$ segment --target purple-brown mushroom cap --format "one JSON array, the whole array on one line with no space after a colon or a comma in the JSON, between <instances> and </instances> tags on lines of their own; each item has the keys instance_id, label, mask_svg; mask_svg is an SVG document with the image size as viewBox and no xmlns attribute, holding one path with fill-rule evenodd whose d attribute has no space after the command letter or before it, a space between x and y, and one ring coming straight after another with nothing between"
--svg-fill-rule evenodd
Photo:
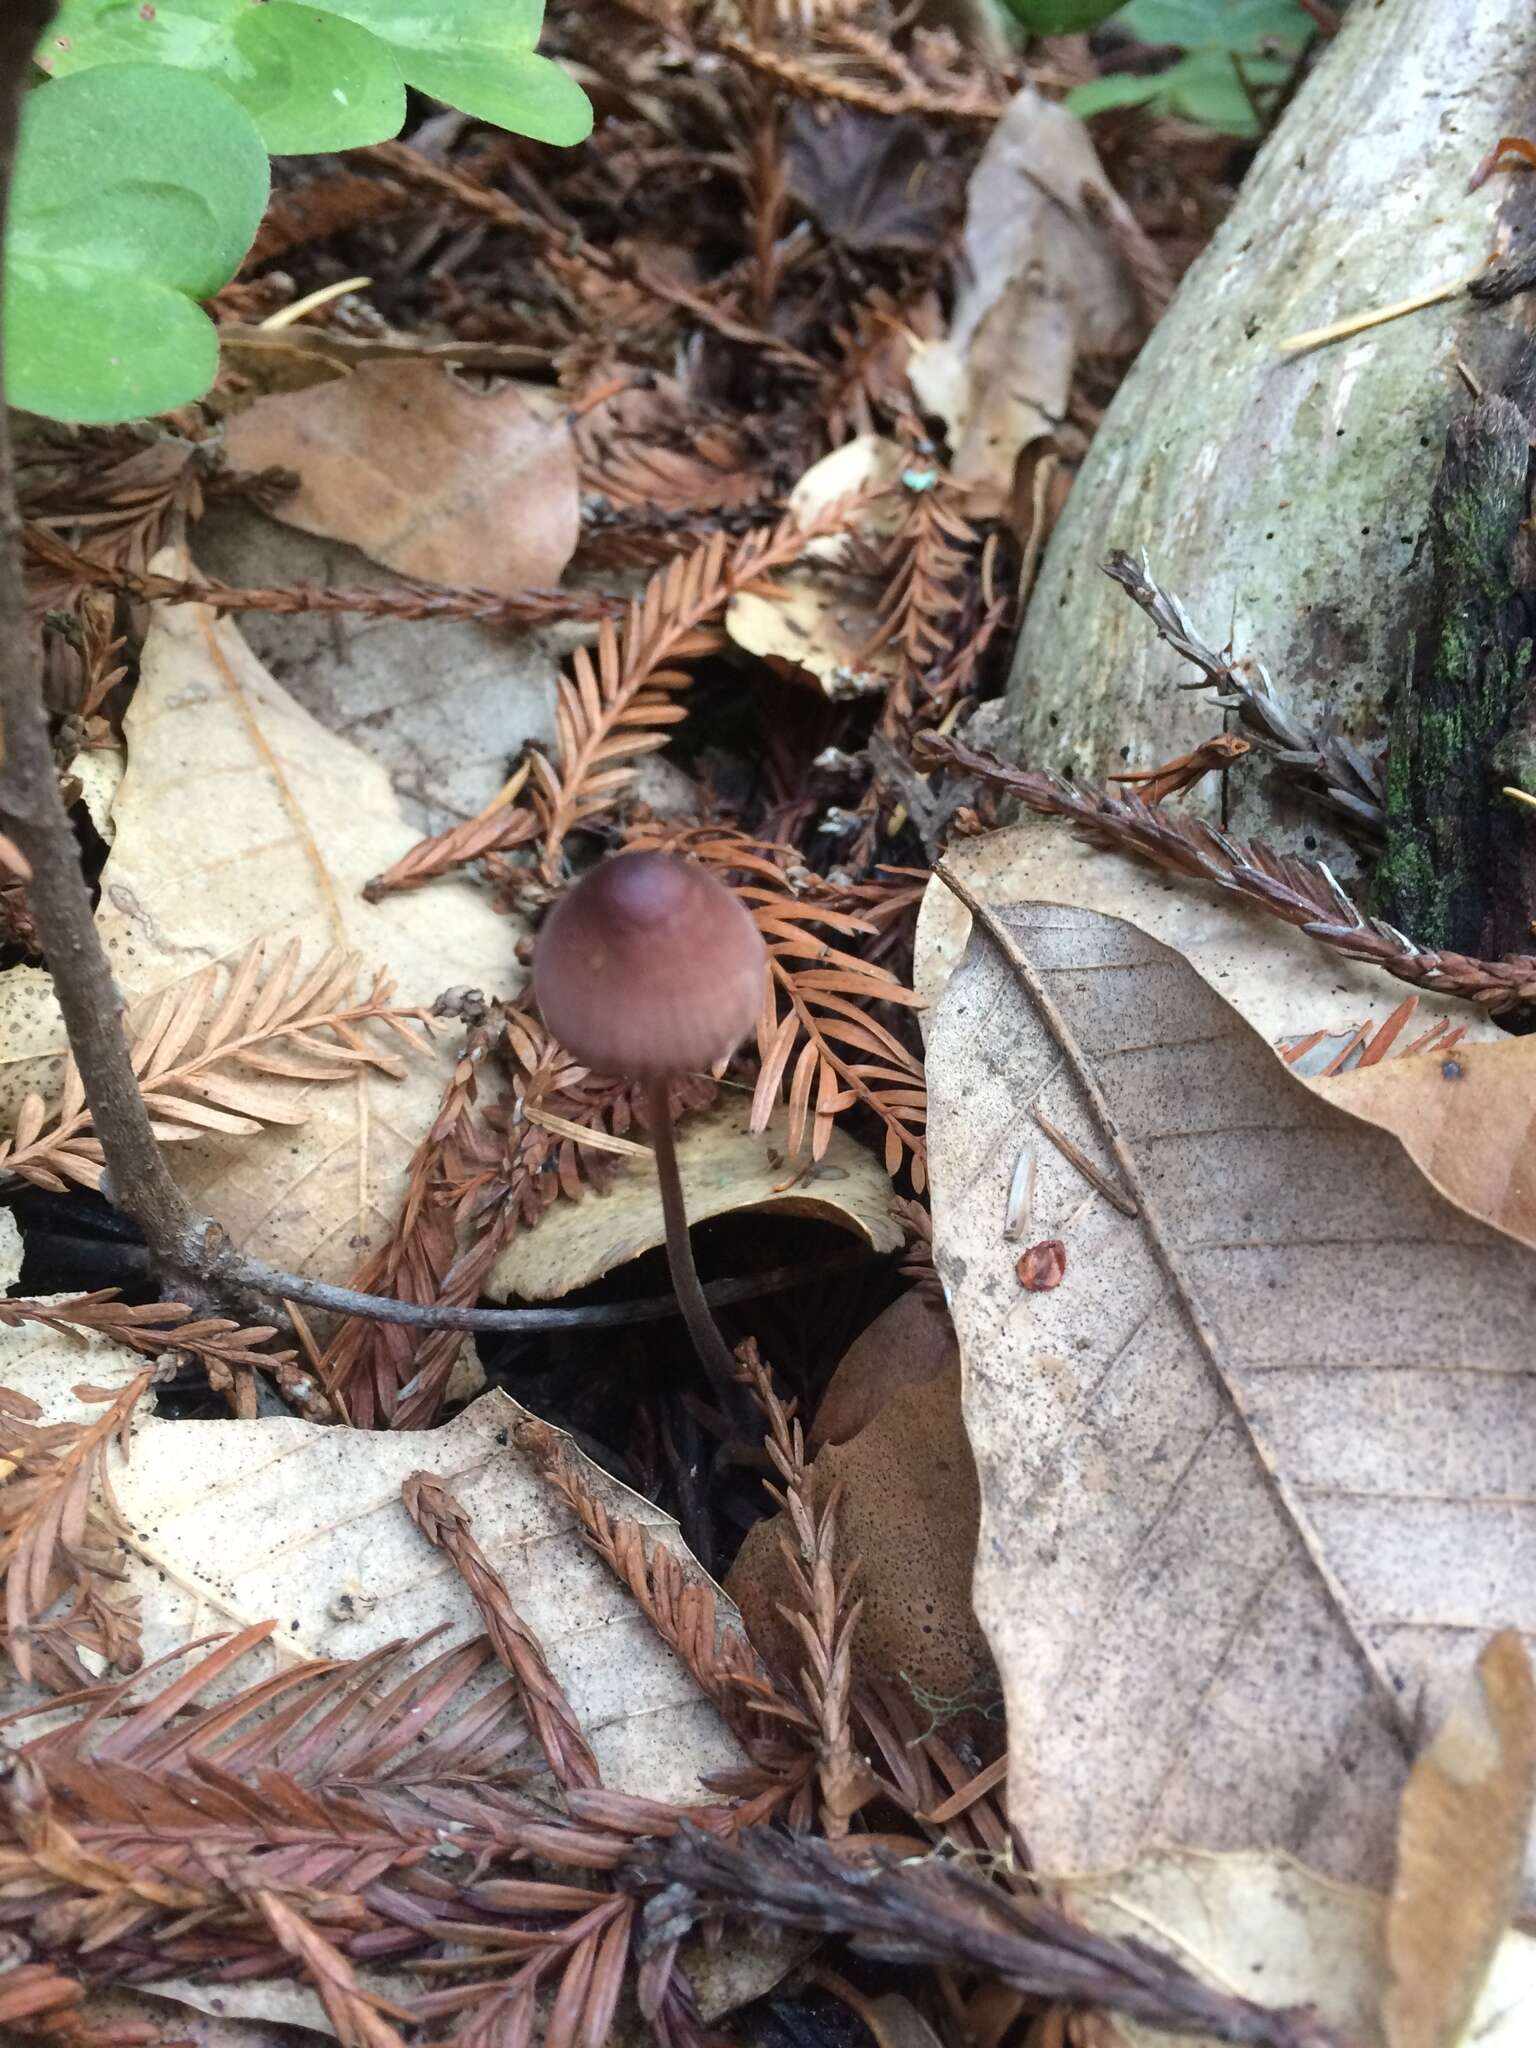
<instances>
[{"instance_id":1,"label":"purple-brown mushroom cap","mask_svg":"<svg viewBox=\"0 0 1536 2048\"><path fill-rule=\"evenodd\" d=\"M592 869L557 902L538 937L533 966L534 993L546 1027L573 1056L598 1073L647 1080L707 1069L734 1050L755 1024L764 994L767 954L763 939L744 904L702 866L676 854L641 852L613 856Z\"/></svg>"}]
</instances>

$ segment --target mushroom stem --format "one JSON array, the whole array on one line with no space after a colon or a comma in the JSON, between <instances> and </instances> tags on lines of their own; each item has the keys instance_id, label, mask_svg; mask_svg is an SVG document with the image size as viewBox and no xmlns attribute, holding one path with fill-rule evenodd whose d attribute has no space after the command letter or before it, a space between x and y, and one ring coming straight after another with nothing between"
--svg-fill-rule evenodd
<instances>
[{"instance_id":1,"label":"mushroom stem","mask_svg":"<svg viewBox=\"0 0 1536 2048\"><path fill-rule=\"evenodd\" d=\"M736 1362L712 1317L693 1259L684 1196L677 1160L667 1081L657 1078L646 1083L647 1119L651 1128L662 1201L667 1255L674 1291L700 1361L722 1390L736 1388Z\"/></svg>"}]
</instances>

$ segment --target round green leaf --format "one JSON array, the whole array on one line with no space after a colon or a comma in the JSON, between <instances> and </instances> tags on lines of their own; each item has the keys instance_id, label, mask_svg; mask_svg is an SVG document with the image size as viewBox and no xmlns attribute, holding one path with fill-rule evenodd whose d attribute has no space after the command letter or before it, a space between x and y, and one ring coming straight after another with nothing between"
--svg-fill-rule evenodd
<instances>
[{"instance_id":1,"label":"round green leaf","mask_svg":"<svg viewBox=\"0 0 1536 2048\"><path fill-rule=\"evenodd\" d=\"M591 133L593 118L591 105L580 85L556 63L537 54L490 58L400 52L408 83L457 109L537 141L563 146L577 145Z\"/></svg>"},{"instance_id":2,"label":"round green leaf","mask_svg":"<svg viewBox=\"0 0 1536 2048\"><path fill-rule=\"evenodd\" d=\"M130 418L183 403L206 390L216 367L216 333L192 300L208 296L235 273L262 217L268 192L268 156L251 121L217 86L193 73L157 65L107 65L40 86L25 98L7 247L5 322L8 398L21 407L83 422Z\"/></svg>"},{"instance_id":3,"label":"round green leaf","mask_svg":"<svg viewBox=\"0 0 1536 2048\"><path fill-rule=\"evenodd\" d=\"M592 129L592 109L583 91L560 66L534 52L543 14L542 0L397 0L332 0L332 9L391 45L408 84L465 112L537 140L566 146L582 142Z\"/></svg>"},{"instance_id":4,"label":"round green leaf","mask_svg":"<svg viewBox=\"0 0 1536 2048\"><path fill-rule=\"evenodd\" d=\"M268 149L280 154L340 150L385 139L399 132L405 113L403 78L393 52L368 31L328 9L293 0L270 0L257 7L248 0L161 0L150 8L131 0L69 0L36 54L40 64L58 79L107 63L152 61L205 74L223 86L251 114Z\"/></svg>"},{"instance_id":5,"label":"round green leaf","mask_svg":"<svg viewBox=\"0 0 1536 2048\"><path fill-rule=\"evenodd\" d=\"M252 116L266 145L274 153L336 152L397 136L405 118L405 87L398 62L390 49L367 31L329 12L283 0L255 9L246 2L234 29L238 56L251 69L230 85Z\"/></svg>"},{"instance_id":6,"label":"round green leaf","mask_svg":"<svg viewBox=\"0 0 1536 2048\"><path fill-rule=\"evenodd\" d=\"M13 255L7 266L3 320L7 399L23 410L77 423L101 424L166 412L200 395L213 383L218 361L217 329L195 304L175 289L120 273L108 278L101 271L32 255Z\"/></svg>"}]
</instances>

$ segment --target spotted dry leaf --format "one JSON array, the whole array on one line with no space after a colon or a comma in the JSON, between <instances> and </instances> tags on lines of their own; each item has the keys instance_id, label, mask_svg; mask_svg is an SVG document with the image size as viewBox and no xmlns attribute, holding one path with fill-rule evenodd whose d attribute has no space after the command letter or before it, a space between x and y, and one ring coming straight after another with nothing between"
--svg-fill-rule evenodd
<instances>
[{"instance_id":1,"label":"spotted dry leaf","mask_svg":"<svg viewBox=\"0 0 1536 2048\"><path fill-rule=\"evenodd\" d=\"M1013 1745L1011 1805L1043 1869L1114 1869L1161 1840L1219 1849L1277 1845L1333 1876L1384 1884L1392 1865L1398 1798L1422 1718L1437 1719L1484 1640L1507 1624L1536 1631L1536 1589L1520 1544L1533 1424L1528 1339L1536 1257L1442 1198L1389 1135L1347 1115L1297 1078L1184 960L1120 920L1059 905L1013 904L984 917L935 1014L929 1044L936 1254L967 1363L966 1410L983 1492L976 1604L1004 1679ZM1067 1284L1046 1293L1022 1293L1003 1226L1013 1166L1025 1142L1039 1146L1035 1227L1066 1246ZM1038 1145L1037 1107L1134 1203L1115 1207L1057 1145Z\"/></svg>"}]
</instances>

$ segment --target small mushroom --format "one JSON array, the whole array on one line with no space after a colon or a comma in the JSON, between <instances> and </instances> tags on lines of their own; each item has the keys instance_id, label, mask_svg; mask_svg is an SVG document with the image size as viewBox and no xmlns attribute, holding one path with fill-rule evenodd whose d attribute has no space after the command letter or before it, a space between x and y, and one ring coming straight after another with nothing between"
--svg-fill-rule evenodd
<instances>
[{"instance_id":1,"label":"small mushroom","mask_svg":"<svg viewBox=\"0 0 1536 2048\"><path fill-rule=\"evenodd\" d=\"M678 855L644 851L614 856L594 867L554 906L537 940L533 969L534 993L547 1028L571 1054L596 1072L643 1082L662 1198L667 1251L674 1290L701 1362L724 1386L734 1383L735 1363L710 1314L694 1265L668 1101L669 1078L708 1068L729 1055L753 1027L761 1005L768 959L762 937L743 903L700 865Z\"/></svg>"}]
</instances>

